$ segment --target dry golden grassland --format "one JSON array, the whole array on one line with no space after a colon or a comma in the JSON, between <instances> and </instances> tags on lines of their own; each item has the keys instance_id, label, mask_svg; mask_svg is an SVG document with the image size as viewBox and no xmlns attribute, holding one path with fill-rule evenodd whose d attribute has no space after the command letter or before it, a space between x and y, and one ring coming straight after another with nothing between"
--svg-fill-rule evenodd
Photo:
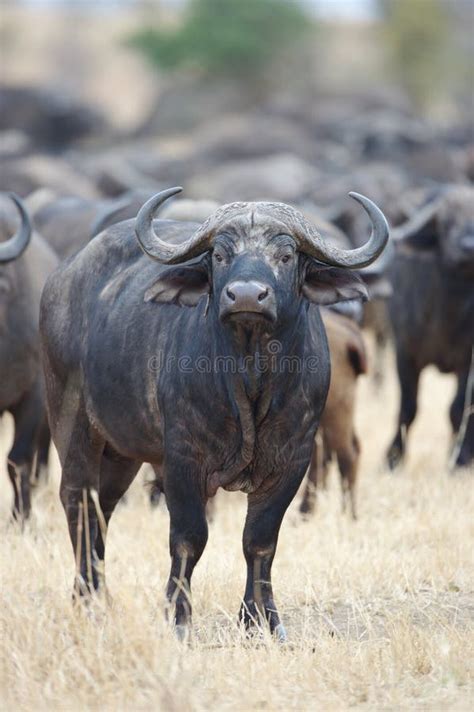
<instances>
[{"instance_id":1,"label":"dry golden grassland","mask_svg":"<svg viewBox=\"0 0 474 712\"><path fill-rule=\"evenodd\" d=\"M95 603L87 615L73 610L70 598L74 567L65 521L58 499L59 470L55 462L49 483L35 492L33 519L22 534L9 525L10 488L3 463L11 432L9 420L2 421L0 526L1 614L0 707L5 710L82 709L121 710L307 710L384 709L467 710L473 708L474 587L473 568L474 491L471 472L448 476L446 464L449 435L446 413L454 381L429 370L422 379L421 410L410 440L410 456L403 470L393 477L380 470L381 457L392 430L397 397L393 375L377 395L368 379L360 384L358 423L364 450L359 489L359 522L341 516L338 480L333 472L329 491L320 497L318 512L310 522L301 522L295 502L284 521L274 568L275 593L291 641L284 647L268 639L247 641L236 626L236 614L243 591L245 570L240 541L246 502L239 494L219 494L208 545L193 580L195 614L193 639L189 647L178 643L164 621L164 588L168 572L168 517L164 507L150 512L141 479L134 484L126 504L119 506L110 526L106 564L111 604Z\"/></svg>"}]
</instances>

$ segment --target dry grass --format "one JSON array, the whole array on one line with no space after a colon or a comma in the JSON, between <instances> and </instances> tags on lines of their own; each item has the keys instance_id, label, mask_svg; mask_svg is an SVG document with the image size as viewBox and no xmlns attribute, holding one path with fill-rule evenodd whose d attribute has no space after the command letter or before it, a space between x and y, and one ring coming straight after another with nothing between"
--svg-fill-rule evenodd
<instances>
[{"instance_id":1,"label":"dry grass","mask_svg":"<svg viewBox=\"0 0 474 712\"><path fill-rule=\"evenodd\" d=\"M369 382L361 383L359 425L365 449L360 481L360 521L355 524L341 516L337 480L333 476L330 491L321 497L318 515L308 523L301 522L294 505L283 525L274 571L275 591L292 642L282 647L269 640L247 642L234 624L244 584L244 565L240 544L245 502L239 495L220 495L207 549L194 577L195 633L189 648L177 643L163 621L163 591L168 571L166 511L150 512L141 483L134 484L127 504L119 507L110 527L107 557L108 586L114 602L94 605L87 616L74 611L70 603L73 563L64 516L57 501L58 477L57 466L49 484L36 493L33 519L23 535L7 524L10 493L4 472L0 506L2 588L0 606L2 659L0 663L2 709L39 709L288 710L398 709L461 710L473 709L472 667L474 617L472 479L469 474L446 475L448 430L445 413L453 388L452 380L428 371L422 383L421 413L412 436L410 457L404 470L393 478L379 471L380 458L390 435L396 401L393 379L376 397ZM10 437L8 431L2 441L4 451Z\"/></svg>"}]
</instances>

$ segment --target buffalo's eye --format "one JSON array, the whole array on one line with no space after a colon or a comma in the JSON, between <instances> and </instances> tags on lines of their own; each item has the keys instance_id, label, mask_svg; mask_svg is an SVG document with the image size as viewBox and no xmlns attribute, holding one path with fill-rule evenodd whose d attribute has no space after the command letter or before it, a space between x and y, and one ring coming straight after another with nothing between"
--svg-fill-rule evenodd
<instances>
[{"instance_id":1,"label":"buffalo's eye","mask_svg":"<svg viewBox=\"0 0 474 712\"><path fill-rule=\"evenodd\" d=\"M291 260L292 256L293 255L287 254L286 254L281 257L281 262L284 264L286 264Z\"/></svg>"},{"instance_id":2,"label":"buffalo's eye","mask_svg":"<svg viewBox=\"0 0 474 712\"><path fill-rule=\"evenodd\" d=\"M223 257L220 253L214 253L214 258L216 262L221 263L222 263L224 258Z\"/></svg>"}]
</instances>

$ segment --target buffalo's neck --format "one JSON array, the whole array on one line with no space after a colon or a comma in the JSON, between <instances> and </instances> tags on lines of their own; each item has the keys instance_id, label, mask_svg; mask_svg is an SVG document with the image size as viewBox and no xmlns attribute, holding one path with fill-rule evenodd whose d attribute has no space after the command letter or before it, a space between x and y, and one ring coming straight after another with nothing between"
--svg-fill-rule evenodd
<instances>
[{"instance_id":1,"label":"buffalo's neck","mask_svg":"<svg viewBox=\"0 0 474 712\"><path fill-rule=\"evenodd\" d=\"M247 492L254 491L261 483L261 478L266 476L264 471L255 472L257 453L266 460L265 447L262 441L263 430L271 417L274 393L289 392L294 396L298 392L297 381L301 379L301 370L296 376L292 375L293 387L281 389L281 381L288 378L281 368L281 359L288 355L302 359L304 353L306 328L306 313L302 310L293 321L291 325L269 332L264 329L244 326L221 332L221 338L217 340L218 348L218 357L226 357L235 367L226 378L227 389L233 410L237 412L240 434L239 443L236 449L228 455L219 470L211 475L208 493L212 495L220 486L229 489L240 489ZM283 406L280 402L278 410Z\"/></svg>"},{"instance_id":2,"label":"buffalo's neck","mask_svg":"<svg viewBox=\"0 0 474 712\"><path fill-rule=\"evenodd\" d=\"M288 365L288 357L294 360L302 359L304 354L307 316L305 310L301 309L294 320L280 327L270 331L263 325L239 325L225 331L219 345L221 352L230 358L235 367L234 372L235 380L240 382L255 415L265 416L262 410L262 403L270 403L269 395L276 390L277 384L289 376L284 370Z\"/></svg>"},{"instance_id":3,"label":"buffalo's neck","mask_svg":"<svg viewBox=\"0 0 474 712\"><path fill-rule=\"evenodd\" d=\"M289 357L302 357L304 350L306 329L305 325L306 317L306 312L302 309L293 321L271 331L258 325L249 327L245 325L235 327L231 331L226 333L223 346L226 351L231 354L238 366L237 373L243 380L248 397L252 401L259 398L263 390L270 388L280 381L284 375L281 370Z\"/></svg>"}]
</instances>

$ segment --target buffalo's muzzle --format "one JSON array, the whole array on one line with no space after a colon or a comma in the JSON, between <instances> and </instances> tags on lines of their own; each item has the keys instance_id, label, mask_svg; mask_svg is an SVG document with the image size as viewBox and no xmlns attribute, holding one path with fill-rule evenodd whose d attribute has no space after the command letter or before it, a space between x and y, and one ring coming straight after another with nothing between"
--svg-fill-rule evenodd
<instances>
[{"instance_id":1,"label":"buffalo's muzzle","mask_svg":"<svg viewBox=\"0 0 474 712\"><path fill-rule=\"evenodd\" d=\"M276 319L276 302L274 292L272 288L257 281L233 281L223 289L220 301L220 314L222 319L236 315L259 315L265 318L272 320Z\"/></svg>"}]
</instances>

